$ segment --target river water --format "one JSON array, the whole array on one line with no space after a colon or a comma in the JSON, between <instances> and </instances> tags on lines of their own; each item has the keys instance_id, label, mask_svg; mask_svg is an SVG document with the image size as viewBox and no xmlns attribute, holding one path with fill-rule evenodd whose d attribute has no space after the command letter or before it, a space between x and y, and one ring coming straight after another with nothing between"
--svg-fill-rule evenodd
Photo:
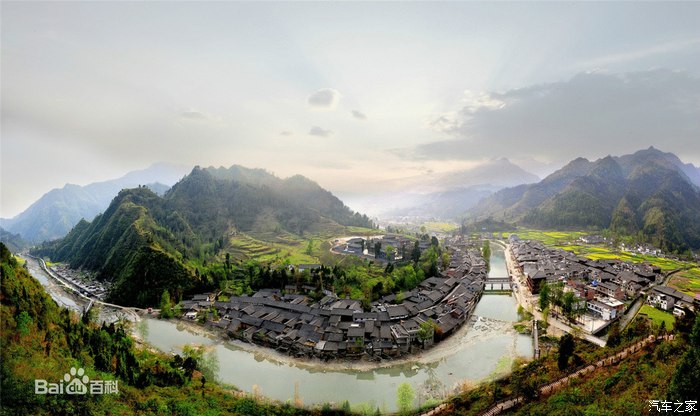
<instances>
[{"instance_id":1,"label":"river water","mask_svg":"<svg viewBox=\"0 0 700 416\"><path fill-rule=\"evenodd\" d=\"M192 331L191 325L145 318L140 325L142 338L162 351L181 352L184 345L200 344L209 346L218 359L220 380L248 392L253 392L280 401L294 400L295 388L298 392L297 399L308 405L323 403L341 403L347 399L354 408L378 408L384 412L396 411L397 386L405 382L410 383L416 393L415 406L420 405L430 398L442 398L450 394L464 382L474 384L480 381L506 374L510 369L513 359L518 356L530 359L533 353L531 337L517 334L512 327L512 322L517 320L517 306L513 297L506 295L484 295L476 308L473 321L467 324L447 340L421 355L399 363L386 363L380 368L370 362L362 368L338 369L338 365L330 366L318 361L299 361L261 348L253 349L236 341L224 341L214 336L204 336L202 331ZM507 276L503 249L494 244L492 250L490 275L496 277Z\"/></svg>"}]
</instances>

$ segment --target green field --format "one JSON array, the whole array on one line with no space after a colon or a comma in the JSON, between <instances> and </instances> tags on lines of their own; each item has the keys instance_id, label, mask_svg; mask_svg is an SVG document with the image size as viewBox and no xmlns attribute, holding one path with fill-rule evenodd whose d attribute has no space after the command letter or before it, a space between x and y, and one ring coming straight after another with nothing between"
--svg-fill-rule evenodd
<instances>
[{"instance_id":1,"label":"green field","mask_svg":"<svg viewBox=\"0 0 700 416\"><path fill-rule=\"evenodd\" d=\"M541 241L546 245L562 245L574 243L578 240L578 238L589 233L582 231L550 231L527 229L519 229L513 233L518 235L521 240L537 240ZM503 233L506 239L511 233Z\"/></svg>"},{"instance_id":2,"label":"green field","mask_svg":"<svg viewBox=\"0 0 700 416\"><path fill-rule=\"evenodd\" d=\"M655 308L649 305L643 305L639 312L639 315L643 315L650 319L655 325L661 325L662 320L664 322L667 329L672 329L675 322L675 318L672 314Z\"/></svg>"},{"instance_id":3,"label":"green field","mask_svg":"<svg viewBox=\"0 0 700 416\"><path fill-rule=\"evenodd\" d=\"M449 233L458 229L459 229L459 225L454 223L446 222L441 222L431 221L433 222L428 222L422 223L427 232Z\"/></svg>"},{"instance_id":4,"label":"green field","mask_svg":"<svg viewBox=\"0 0 700 416\"><path fill-rule=\"evenodd\" d=\"M700 293L700 267L693 267L687 270L684 270L673 275L669 282L669 286L673 287L680 291L691 295Z\"/></svg>"}]
</instances>

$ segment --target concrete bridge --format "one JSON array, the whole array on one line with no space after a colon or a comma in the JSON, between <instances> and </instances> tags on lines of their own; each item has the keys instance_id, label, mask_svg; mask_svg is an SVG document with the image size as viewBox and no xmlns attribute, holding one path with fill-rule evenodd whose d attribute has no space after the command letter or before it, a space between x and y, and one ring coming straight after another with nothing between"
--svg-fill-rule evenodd
<instances>
[{"instance_id":1,"label":"concrete bridge","mask_svg":"<svg viewBox=\"0 0 700 416\"><path fill-rule=\"evenodd\" d=\"M512 279L509 277L498 277L494 278L490 277L490 278L485 279L484 284L485 282L485 291L510 291L512 288Z\"/></svg>"}]
</instances>

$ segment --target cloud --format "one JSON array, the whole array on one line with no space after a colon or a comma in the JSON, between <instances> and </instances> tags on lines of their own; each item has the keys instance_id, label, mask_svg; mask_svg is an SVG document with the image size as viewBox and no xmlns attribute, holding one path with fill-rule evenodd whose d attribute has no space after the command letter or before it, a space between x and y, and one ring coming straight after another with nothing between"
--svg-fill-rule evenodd
<instances>
[{"instance_id":1,"label":"cloud","mask_svg":"<svg viewBox=\"0 0 700 416\"><path fill-rule=\"evenodd\" d=\"M325 88L317 91L310 95L307 100L309 106L316 109L332 110L336 108L341 96L337 90L329 88Z\"/></svg>"},{"instance_id":2,"label":"cloud","mask_svg":"<svg viewBox=\"0 0 700 416\"><path fill-rule=\"evenodd\" d=\"M367 116L363 113L357 110L352 110L351 113L352 114L354 118L361 120L366 120L367 118Z\"/></svg>"},{"instance_id":3,"label":"cloud","mask_svg":"<svg viewBox=\"0 0 700 416\"><path fill-rule=\"evenodd\" d=\"M211 116L210 115L203 112L198 111L196 110L190 109L181 113L181 117L190 120L206 120L211 118Z\"/></svg>"},{"instance_id":4,"label":"cloud","mask_svg":"<svg viewBox=\"0 0 700 416\"><path fill-rule=\"evenodd\" d=\"M308 134L314 136L327 138L333 136L334 132L317 126L313 126L310 130Z\"/></svg>"},{"instance_id":5,"label":"cloud","mask_svg":"<svg viewBox=\"0 0 700 416\"><path fill-rule=\"evenodd\" d=\"M280 134L282 136L290 136L294 134L290 131L288 131L284 130L286 131L281 131Z\"/></svg>"},{"instance_id":6,"label":"cloud","mask_svg":"<svg viewBox=\"0 0 700 416\"><path fill-rule=\"evenodd\" d=\"M651 70L623 74L593 73L580 73L567 81L534 85L524 88L480 94L468 94L460 109L433 117L428 124L434 131L447 135L448 139L429 143L407 149L393 149L392 153L408 159L461 160L495 156L524 157L544 156L546 160L566 160L579 156L596 156L625 153L654 145L665 150L698 158L700 151L697 141L700 136L700 79L686 72L663 70Z\"/></svg>"},{"instance_id":7,"label":"cloud","mask_svg":"<svg viewBox=\"0 0 700 416\"><path fill-rule=\"evenodd\" d=\"M697 49L700 45L700 38L693 38L689 39L681 39L654 45L643 48L630 51L628 50L618 53L603 56L581 63L587 67L605 67L611 65L650 58L659 55L663 55L675 53L687 50Z\"/></svg>"}]
</instances>

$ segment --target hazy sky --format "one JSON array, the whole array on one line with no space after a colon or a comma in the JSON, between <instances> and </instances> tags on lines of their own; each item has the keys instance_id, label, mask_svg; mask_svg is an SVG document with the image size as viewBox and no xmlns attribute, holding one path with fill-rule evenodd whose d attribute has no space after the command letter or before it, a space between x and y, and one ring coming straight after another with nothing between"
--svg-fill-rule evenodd
<instances>
[{"instance_id":1,"label":"hazy sky","mask_svg":"<svg viewBox=\"0 0 700 416\"><path fill-rule=\"evenodd\" d=\"M505 156L536 173L543 163L560 164L578 156L594 158L631 152L651 145L677 154L684 162L700 163L700 3L453 3L325 3L79 2L1 2L1 91L2 97L1 216L12 217L50 189L68 182L82 184L113 178L158 161L186 164L263 167L283 177L300 172L339 194L375 189L393 179L474 166L488 159Z\"/></svg>"}]
</instances>

